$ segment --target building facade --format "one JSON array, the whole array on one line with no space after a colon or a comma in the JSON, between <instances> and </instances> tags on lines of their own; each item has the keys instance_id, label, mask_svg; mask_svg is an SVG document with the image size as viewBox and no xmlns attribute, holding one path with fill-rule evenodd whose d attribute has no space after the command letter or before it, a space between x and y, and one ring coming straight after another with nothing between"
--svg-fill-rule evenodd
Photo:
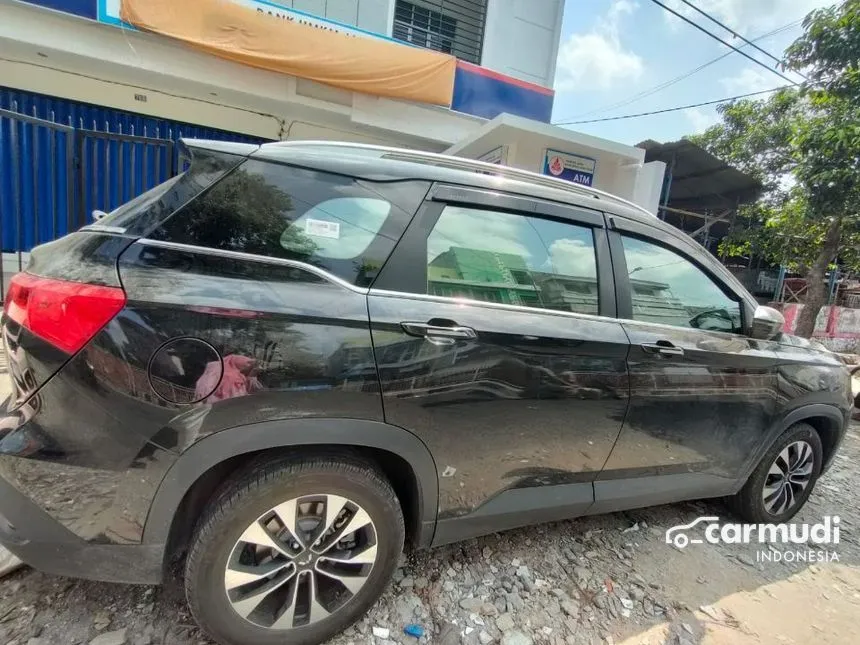
<instances>
[{"instance_id":1,"label":"building facade","mask_svg":"<svg viewBox=\"0 0 860 645\"><path fill-rule=\"evenodd\" d=\"M655 212L665 164L645 163L643 150L550 125L554 93L552 88L565 0L196 0L183 0L183 12L170 11L168 0L13 0L0 3L0 109L3 147L17 139L18 150L0 150L9 163L30 163L21 142L29 137L25 117L58 124L40 144L42 164L52 148L72 146L73 130L85 130L99 141L86 165L78 137L68 155L75 173L85 164L93 176L129 174L129 163L117 170L120 149L102 141L105 133L169 140L188 135L252 141L291 140L345 140L443 152L518 167L609 191ZM92 195L81 193L91 178L69 178L68 201L68 224L43 226L57 233L85 221L93 209L108 210L179 169L177 159L135 183L118 178L123 188L101 187ZM43 187L29 185L40 172L12 178L18 195L37 194ZM0 202L5 227L21 211L37 207ZM248 35L247 43L211 35L206 29ZM3 228L4 251L21 234ZM62 129L71 139L48 140ZM17 245L25 249L42 238Z\"/></svg>"}]
</instances>

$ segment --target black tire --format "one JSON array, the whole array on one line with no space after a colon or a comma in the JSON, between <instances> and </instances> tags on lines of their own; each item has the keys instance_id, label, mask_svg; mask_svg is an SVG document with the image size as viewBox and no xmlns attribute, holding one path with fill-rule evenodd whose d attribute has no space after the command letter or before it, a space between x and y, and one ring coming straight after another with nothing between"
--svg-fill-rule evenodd
<instances>
[{"instance_id":1,"label":"black tire","mask_svg":"<svg viewBox=\"0 0 860 645\"><path fill-rule=\"evenodd\" d=\"M397 497L387 480L371 464L349 457L324 457L320 456L259 464L249 473L226 487L223 493L207 507L199 521L189 549L185 573L186 596L193 616L204 631L215 640L224 645L316 645L343 631L361 617L385 590L398 564L405 540L404 520ZM225 591L224 574L228 558L244 530L270 509L287 500L315 494L340 495L354 501L368 513L375 527L378 556L364 586L341 607L319 622L286 630L268 629L249 622L234 610Z\"/></svg>"},{"instance_id":2,"label":"black tire","mask_svg":"<svg viewBox=\"0 0 860 645\"><path fill-rule=\"evenodd\" d=\"M805 504L815 485L820 474L823 462L823 452L820 437L813 427L805 423L797 423L786 430L774 443L761 460L741 490L735 495L729 498L730 505L740 518L750 523L780 523L789 521ZM763 496L763 492L768 473L778 456L788 446L799 441L804 442L811 447L813 460L810 481L803 490L795 496L795 503L783 512L775 514L768 511Z\"/></svg>"}]
</instances>

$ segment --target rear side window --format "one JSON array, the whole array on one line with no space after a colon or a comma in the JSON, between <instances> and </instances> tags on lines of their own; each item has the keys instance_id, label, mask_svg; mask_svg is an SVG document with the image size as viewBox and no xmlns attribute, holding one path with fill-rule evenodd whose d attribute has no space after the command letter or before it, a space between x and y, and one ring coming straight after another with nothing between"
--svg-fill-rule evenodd
<instances>
[{"instance_id":1,"label":"rear side window","mask_svg":"<svg viewBox=\"0 0 860 645\"><path fill-rule=\"evenodd\" d=\"M211 248L229 250L305 262L326 270L356 286L369 286L390 254L429 189L428 183L416 181L374 182L250 159L178 212L149 237Z\"/></svg>"}]
</instances>

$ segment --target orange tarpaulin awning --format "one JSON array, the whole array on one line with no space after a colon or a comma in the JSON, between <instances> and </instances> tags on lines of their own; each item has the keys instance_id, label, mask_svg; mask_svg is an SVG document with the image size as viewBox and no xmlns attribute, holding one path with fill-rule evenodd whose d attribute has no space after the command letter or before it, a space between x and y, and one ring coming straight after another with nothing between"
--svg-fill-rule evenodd
<instances>
[{"instance_id":1,"label":"orange tarpaulin awning","mask_svg":"<svg viewBox=\"0 0 860 645\"><path fill-rule=\"evenodd\" d=\"M378 39L359 37L284 20L226 0L122 0L120 16L125 21L138 28L174 38L213 55L256 67L309 79L347 90L450 107L457 59L450 55Z\"/></svg>"}]
</instances>

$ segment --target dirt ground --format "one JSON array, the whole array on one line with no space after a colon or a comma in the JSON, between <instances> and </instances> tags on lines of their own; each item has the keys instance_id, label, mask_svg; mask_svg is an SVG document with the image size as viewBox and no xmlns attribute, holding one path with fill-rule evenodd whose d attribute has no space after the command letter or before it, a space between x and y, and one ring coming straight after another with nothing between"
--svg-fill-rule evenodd
<instances>
[{"instance_id":1,"label":"dirt ground","mask_svg":"<svg viewBox=\"0 0 860 645\"><path fill-rule=\"evenodd\" d=\"M410 556L396 575L395 583L364 619L332 641L333 645L409 643L417 640L402 631L407 624L419 624L426 633L421 642L519 645L583 643L747 645L754 643L831 645L856 642L860 617L860 514L856 491L860 490L860 425L854 423L832 469L821 481L796 522L820 522L825 514L840 516L840 543L834 547L838 562L761 562L759 551L774 553L761 544L692 544L681 550L664 542L665 529L709 514L733 521L720 501L677 504L551 524L498 534ZM183 599L179 580L162 587L126 586L73 580L46 575L25 567L0 580L0 645L62 644L201 645L209 642L195 626ZM373 627L389 631L386 637L373 636Z\"/></svg>"}]
</instances>

